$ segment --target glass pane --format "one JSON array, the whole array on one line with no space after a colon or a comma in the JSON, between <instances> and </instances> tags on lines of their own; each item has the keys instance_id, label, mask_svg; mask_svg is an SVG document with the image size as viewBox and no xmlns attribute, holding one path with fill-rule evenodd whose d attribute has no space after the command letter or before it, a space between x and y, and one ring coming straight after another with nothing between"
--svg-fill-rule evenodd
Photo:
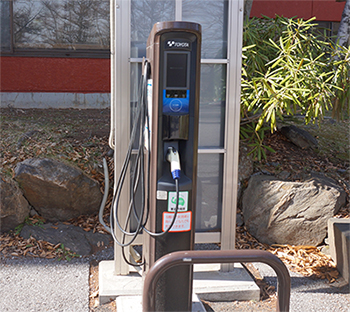
<instances>
[{"instance_id":1,"label":"glass pane","mask_svg":"<svg viewBox=\"0 0 350 312\"><path fill-rule=\"evenodd\" d=\"M221 64L211 65L203 64L201 67L200 108L199 127L199 147L223 148L224 146L225 112L226 66Z\"/></svg>"},{"instance_id":2,"label":"glass pane","mask_svg":"<svg viewBox=\"0 0 350 312\"><path fill-rule=\"evenodd\" d=\"M156 22L167 21L171 21L175 20L175 0L165 0L161 1L157 0L132 0L131 3L131 57L138 58L146 56L146 46L147 40L153 26Z\"/></svg>"},{"instance_id":3,"label":"glass pane","mask_svg":"<svg viewBox=\"0 0 350 312\"><path fill-rule=\"evenodd\" d=\"M197 193L196 222L196 231L221 230L222 197L223 179L223 155L213 154L198 154Z\"/></svg>"},{"instance_id":4,"label":"glass pane","mask_svg":"<svg viewBox=\"0 0 350 312\"><path fill-rule=\"evenodd\" d=\"M227 58L227 40L228 0L183 0L182 13L182 19L185 21L195 22L202 25L202 58L212 58L223 59Z\"/></svg>"},{"instance_id":5,"label":"glass pane","mask_svg":"<svg viewBox=\"0 0 350 312\"><path fill-rule=\"evenodd\" d=\"M0 23L1 28L0 32L1 44L1 50L4 51L9 51L11 48L11 37L10 16L10 2L8 1L4 1L2 0L0 3L0 19L1 25Z\"/></svg>"},{"instance_id":6,"label":"glass pane","mask_svg":"<svg viewBox=\"0 0 350 312\"><path fill-rule=\"evenodd\" d=\"M14 45L18 48L43 48L86 49L109 49L109 0L102 0L98 1L92 0L49 0L45 1L21 0L14 0Z\"/></svg>"}]
</instances>

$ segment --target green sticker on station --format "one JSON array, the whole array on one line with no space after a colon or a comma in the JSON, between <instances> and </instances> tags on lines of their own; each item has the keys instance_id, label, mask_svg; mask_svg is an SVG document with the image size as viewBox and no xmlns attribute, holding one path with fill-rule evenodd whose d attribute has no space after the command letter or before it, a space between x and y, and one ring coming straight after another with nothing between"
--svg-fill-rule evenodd
<instances>
[{"instance_id":1,"label":"green sticker on station","mask_svg":"<svg viewBox=\"0 0 350 312\"><path fill-rule=\"evenodd\" d=\"M178 203L179 201L178 208L178 212L181 212L188 211L188 191L183 191L185 192L179 192L179 196ZM168 195L168 212L174 212L176 208L176 204L177 200L176 192L169 192Z\"/></svg>"}]
</instances>

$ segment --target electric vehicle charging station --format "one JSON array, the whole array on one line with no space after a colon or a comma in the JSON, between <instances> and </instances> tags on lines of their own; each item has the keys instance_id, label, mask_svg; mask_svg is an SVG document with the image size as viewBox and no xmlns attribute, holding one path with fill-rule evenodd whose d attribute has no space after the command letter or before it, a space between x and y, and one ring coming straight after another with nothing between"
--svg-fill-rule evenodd
<instances>
[{"instance_id":1,"label":"electric vehicle charging station","mask_svg":"<svg viewBox=\"0 0 350 312\"><path fill-rule=\"evenodd\" d=\"M198 21L203 27L201 94L201 106L200 137L198 164L198 178L202 181L198 184L199 208L197 212L197 230L195 237L195 243L221 243L221 250L234 249L237 184L239 124L240 114L240 88L243 0L236 1L226 0L204 2L199 8L194 2L190 4L181 0L164 2L160 7L160 1L144 0L111 0L111 121L110 146L114 149L115 179L119 175L129 143L130 120L135 121L136 82L142 70L142 57L146 56L146 41L152 26L158 20L189 20ZM117 298L118 309L123 306L120 299L142 294L142 277L135 273L135 269L123 260L123 249L115 243L114 260L102 261L99 265L99 296L100 304L108 302L112 298ZM120 198L121 204L120 217L123 221L128 213L128 207L132 190L132 178L129 172L125 175L126 187ZM206 231L203 222L204 215L214 215L203 204L203 195L218 214L219 229ZM217 87L226 89L222 110L219 106L206 106L214 97L214 91ZM210 285L210 281L202 278L196 279L197 270L195 265L194 282L194 293L204 295L205 289L200 285ZM143 245L143 254L147 256L147 248L156 246L146 242L144 232L134 240L132 245ZM219 185L215 184L203 188L203 173L209 173L219 181ZM227 264L213 268L213 274L234 269L232 265ZM144 2L152 8L149 15L144 15L142 8ZM214 292L222 293L220 285L210 287L210 295ZM133 250L131 246L129 251L126 247L124 254L128 259ZM213 28L212 18L223 21ZM218 77L213 76L213 70L223 73ZM203 119L203 114L210 114L210 120ZM236 276L240 276L241 269L235 269ZM225 140L217 139L219 135L224 135ZM208 131L214 135L206 139ZM157 172L150 173L156 178ZM250 296L248 300L257 300ZM167 163L168 171L171 164ZM135 149L131 154L136 155ZM132 225L130 231L134 231ZM148 223L146 228L152 224ZM206 129L203 133L204 125Z\"/></svg>"},{"instance_id":2,"label":"electric vehicle charging station","mask_svg":"<svg viewBox=\"0 0 350 312\"><path fill-rule=\"evenodd\" d=\"M144 266L144 275L152 266L156 260L172 252L190 250L194 248L196 192L199 108L199 87L201 44L201 26L195 23L183 22L158 22L153 27L147 43L147 58L143 63L143 71L140 88L140 94L129 146L115 190L112 203L110 218L110 231L115 241L123 250L123 257L126 262L132 265L124 251L142 232L144 236L143 253L143 262L138 266ZM192 311L192 283L193 277L192 266L183 266L174 270L169 270L158 282L156 311ZM131 171L132 191L126 220L122 223L119 217L120 198L130 163ZM138 140L138 152L133 165L131 160L133 145ZM135 194L141 191L141 202L137 203ZM137 228L129 230L132 219Z\"/></svg>"},{"instance_id":3,"label":"electric vehicle charging station","mask_svg":"<svg viewBox=\"0 0 350 312\"><path fill-rule=\"evenodd\" d=\"M201 26L195 23L183 22L160 22L154 25L147 42L147 58L150 68L150 74L148 78L149 98L153 102L148 104L152 112L150 147L149 211L150 215L148 223L150 231L160 233L170 226L175 214L177 215L174 223L167 234L159 237L148 235L144 235L143 253L145 258L145 274L157 259L171 252L194 248L197 165L198 137L199 103L199 88L201 45ZM157 293L157 311L190 311L192 304L192 266L183 266L169 271L163 276L158 284ZM175 175L179 185L177 191L174 181Z\"/></svg>"}]
</instances>

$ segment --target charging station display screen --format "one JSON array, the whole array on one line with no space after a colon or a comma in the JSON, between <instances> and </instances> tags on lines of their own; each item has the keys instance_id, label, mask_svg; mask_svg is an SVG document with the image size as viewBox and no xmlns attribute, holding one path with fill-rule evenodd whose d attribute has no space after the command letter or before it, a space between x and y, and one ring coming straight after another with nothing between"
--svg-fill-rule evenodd
<instances>
[{"instance_id":1,"label":"charging station display screen","mask_svg":"<svg viewBox=\"0 0 350 312\"><path fill-rule=\"evenodd\" d=\"M188 85L188 67L187 69L189 54L187 53L167 53L166 64L166 88L170 88L174 89L177 88L186 89Z\"/></svg>"},{"instance_id":2,"label":"charging station display screen","mask_svg":"<svg viewBox=\"0 0 350 312\"><path fill-rule=\"evenodd\" d=\"M172 52L166 51L165 54L164 74L165 74L164 80L163 95L163 113L173 115L181 115L189 113L189 101L190 97L189 82L190 78L189 71L190 52L186 52L180 51Z\"/></svg>"}]
</instances>

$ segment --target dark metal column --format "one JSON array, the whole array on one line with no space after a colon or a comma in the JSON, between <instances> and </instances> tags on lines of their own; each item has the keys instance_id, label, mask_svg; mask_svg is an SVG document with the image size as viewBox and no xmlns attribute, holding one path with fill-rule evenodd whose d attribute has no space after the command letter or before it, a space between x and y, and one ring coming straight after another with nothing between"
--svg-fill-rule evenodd
<instances>
[{"instance_id":1,"label":"dark metal column","mask_svg":"<svg viewBox=\"0 0 350 312\"><path fill-rule=\"evenodd\" d=\"M174 197L176 187L170 171L170 165L166 158L168 148L174 148L180 155L181 171L179 181L179 195L186 204L177 215L177 220L174 225L166 235L145 237L143 252L145 263L145 275L158 258L175 251L193 249L194 244L195 222L198 138L200 61L201 53L201 25L194 23L176 22L160 22L155 24L147 42L147 60L150 64L150 70L149 85L152 85L152 103L148 105L152 110L152 116L149 179L149 221L146 227L152 232L163 233L175 214L170 202ZM158 297L156 309L160 311L179 311L188 310L192 303L192 266L181 266L173 270L171 268L159 281L157 288ZM171 301L172 293L177 293L181 300Z\"/></svg>"}]
</instances>

